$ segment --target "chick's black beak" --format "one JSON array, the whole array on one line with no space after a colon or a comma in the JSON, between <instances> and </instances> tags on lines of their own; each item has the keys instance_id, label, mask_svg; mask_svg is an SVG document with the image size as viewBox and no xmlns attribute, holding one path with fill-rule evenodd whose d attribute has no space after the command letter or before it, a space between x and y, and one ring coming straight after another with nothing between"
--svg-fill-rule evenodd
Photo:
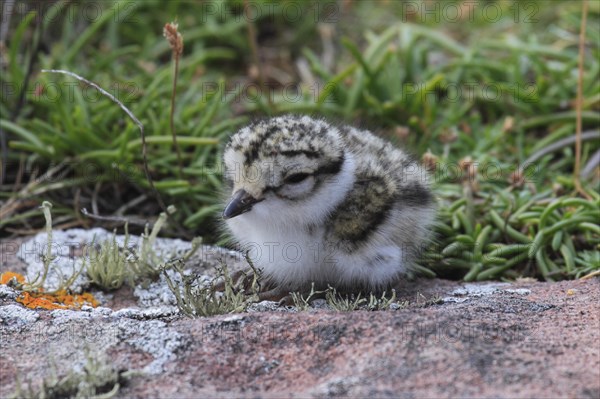
<instances>
[{"instance_id":1,"label":"chick's black beak","mask_svg":"<svg viewBox=\"0 0 600 399\"><path fill-rule=\"evenodd\" d=\"M255 198L242 189L235 192L230 201L225 208L223 212L223 218L226 219L232 218L246 212L250 211L253 205L261 200Z\"/></svg>"}]
</instances>

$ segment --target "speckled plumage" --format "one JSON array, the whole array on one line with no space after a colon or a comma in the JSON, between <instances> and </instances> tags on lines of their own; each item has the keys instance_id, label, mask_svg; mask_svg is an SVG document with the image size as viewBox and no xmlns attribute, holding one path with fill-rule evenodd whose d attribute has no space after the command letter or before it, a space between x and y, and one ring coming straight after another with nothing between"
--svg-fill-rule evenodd
<instances>
[{"instance_id":1,"label":"speckled plumage","mask_svg":"<svg viewBox=\"0 0 600 399\"><path fill-rule=\"evenodd\" d=\"M233 198L224 211L226 226L242 249L247 250L254 263L274 285L287 290L308 288L313 281L319 287L379 289L390 285L408 269L429 237L429 228L434 216L434 203L427 174L418 163L388 142L367 131L347 126L340 127L305 116L283 116L253 123L234 134L225 148L224 159L226 176Z\"/></svg>"}]
</instances>

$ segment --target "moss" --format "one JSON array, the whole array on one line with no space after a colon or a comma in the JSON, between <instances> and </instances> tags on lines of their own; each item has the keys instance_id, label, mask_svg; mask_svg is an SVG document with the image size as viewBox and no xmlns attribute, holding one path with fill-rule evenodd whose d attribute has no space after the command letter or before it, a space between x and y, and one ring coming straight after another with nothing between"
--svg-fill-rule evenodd
<instances>
[{"instance_id":1,"label":"moss","mask_svg":"<svg viewBox=\"0 0 600 399\"><path fill-rule=\"evenodd\" d=\"M245 274L240 278L234 280L228 270L227 265L223 263L217 271L217 277L207 283L201 282L199 276L185 274L184 269L185 262L200 245L199 241L192 242L192 250L181 259L167 263L163 268L163 273L170 289L176 297L177 305L181 312L190 317L203 317L221 314L236 313L245 311L247 307L258 299L257 295L259 288L258 282L259 274L253 268L249 275ZM179 287L168 274L166 270L174 270L183 281Z\"/></svg>"},{"instance_id":2,"label":"moss","mask_svg":"<svg viewBox=\"0 0 600 399\"><path fill-rule=\"evenodd\" d=\"M397 302L395 289L391 291L391 297L385 291L380 296L370 293L364 297L362 293L354 294L347 294L343 295L334 288L330 286L324 291L315 291L313 283L310 292L306 296L296 292L290 293L293 303L299 310L304 311L311 309L310 303L318 297L324 295L327 304L333 309L337 311L372 310L373 311L390 309L394 303L399 307L403 307L407 304Z\"/></svg>"},{"instance_id":3,"label":"moss","mask_svg":"<svg viewBox=\"0 0 600 399\"><path fill-rule=\"evenodd\" d=\"M116 240L116 232L114 232L111 240L107 240L102 243L97 251L94 246L91 246L89 257L89 262L86 267L86 272L92 283L97 285L101 288L107 290L114 290L120 288L123 284L127 275L127 262L126 255L119 247ZM126 234L124 248L127 248L129 236L130 235Z\"/></svg>"},{"instance_id":4,"label":"moss","mask_svg":"<svg viewBox=\"0 0 600 399\"><path fill-rule=\"evenodd\" d=\"M308 294L304 295L298 292L290 292L290 296L294 305L298 310L303 311L308 311L311 307L311 303L315 298L318 295L323 293L323 291L315 291L314 286L314 282L311 285L311 290Z\"/></svg>"},{"instance_id":5,"label":"moss","mask_svg":"<svg viewBox=\"0 0 600 399\"><path fill-rule=\"evenodd\" d=\"M129 274L129 284L133 287L138 280L145 284L149 281L156 280L160 274L163 261L154 250L154 247L158 234L167 220L167 214L173 214L176 210L174 206L169 206L166 213L162 211L150 232L147 224L144 232L141 236L141 240L138 253L132 253L132 255L128 260L130 269ZM129 235L126 230L126 237Z\"/></svg>"},{"instance_id":6,"label":"moss","mask_svg":"<svg viewBox=\"0 0 600 399\"><path fill-rule=\"evenodd\" d=\"M37 390L32 388L30 382L26 388L22 387L20 381L17 381L17 388L11 397L14 398L63 398L67 397L74 398L111 398L117 394L125 379L129 377L131 373L127 372L118 372L102 355L93 355L86 351L86 363L82 374L71 371L62 378L58 378L56 374L56 368L53 364L50 368L52 375L42 381L41 387Z\"/></svg>"}]
</instances>

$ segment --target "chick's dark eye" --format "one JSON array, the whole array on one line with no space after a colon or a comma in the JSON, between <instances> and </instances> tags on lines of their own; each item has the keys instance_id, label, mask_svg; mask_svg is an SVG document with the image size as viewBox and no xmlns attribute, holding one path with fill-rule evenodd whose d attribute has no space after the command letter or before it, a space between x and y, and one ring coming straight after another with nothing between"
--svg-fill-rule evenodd
<instances>
[{"instance_id":1,"label":"chick's dark eye","mask_svg":"<svg viewBox=\"0 0 600 399\"><path fill-rule=\"evenodd\" d=\"M298 173L287 176L283 181L287 184L294 184L299 183L303 181L311 175L307 173Z\"/></svg>"}]
</instances>

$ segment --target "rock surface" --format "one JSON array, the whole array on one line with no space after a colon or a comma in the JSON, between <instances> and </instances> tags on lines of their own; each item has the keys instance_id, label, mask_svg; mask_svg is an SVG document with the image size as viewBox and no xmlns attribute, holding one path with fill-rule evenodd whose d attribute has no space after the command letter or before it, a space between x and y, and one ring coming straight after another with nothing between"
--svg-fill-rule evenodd
<instances>
[{"instance_id":1,"label":"rock surface","mask_svg":"<svg viewBox=\"0 0 600 399\"><path fill-rule=\"evenodd\" d=\"M54 371L59 377L84 370L87 356L104 357L116 370L136 372L119 386L116 397L224 397L387 397L391 398L452 397L481 397L599 398L600 392L600 278L586 281L497 283L467 284L442 280L415 280L398 287L399 299L406 302L396 310L336 312L322 306L303 312L276 310L272 303L264 302L253 306L247 313L192 319L182 316L164 304L152 302L145 293L124 288L105 297L101 307L81 310L29 310L14 301L15 291L0 285L0 398L15 392L18 379L37 388ZM0 243L1 271L26 272L27 265L18 258L22 241Z\"/></svg>"}]
</instances>

